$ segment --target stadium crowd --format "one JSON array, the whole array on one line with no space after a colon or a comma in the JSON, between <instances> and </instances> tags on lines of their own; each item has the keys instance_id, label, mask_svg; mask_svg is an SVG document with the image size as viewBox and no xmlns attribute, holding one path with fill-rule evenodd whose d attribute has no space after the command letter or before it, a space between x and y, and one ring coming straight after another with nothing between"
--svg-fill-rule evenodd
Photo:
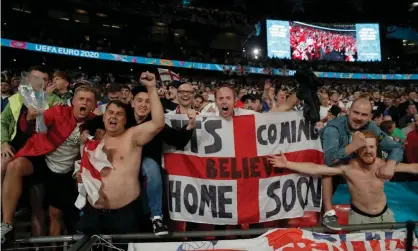
<instances>
[{"instance_id":1,"label":"stadium crowd","mask_svg":"<svg viewBox=\"0 0 418 251\"><path fill-rule=\"evenodd\" d=\"M354 62L357 57L356 41L355 36L355 31L333 30L335 31L329 30L306 26L306 25L295 24L291 26L290 40L292 56L292 59L301 60L322 60L343 61Z\"/></svg>"},{"instance_id":2,"label":"stadium crowd","mask_svg":"<svg viewBox=\"0 0 418 251\"><path fill-rule=\"evenodd\" d=\"M294 79L262 79L262 85L223 83L205 84L201 82L160 82L153 73L142 72L137 83L94 83L84 80L71 80L68 73L63 71L50 72L43 67L35 66L28 69L28 79L8 76L5 72L1 80L1 129L2 217L1 234L3 243L12 237L15 213L22 207L30 207L32 214L32 235L37 236L45 234L47 229L50 236L79 232L90 234L103 233L115 234L140 231L145 223L138 219L146 215L151 219L152 228L156 235L164 235L169 231L165 223L168 219L164 203L164 173L161 169L162 142L182 148L188 143L195 127L196 115L219 116L225 119L262 112L281 112L303 110L305 118L316 123L316 128L320 131L326 164L335 168L316 165L315 171L307 170L302 163L291 163L282 156L271 157L271 164L314 175L345 175L352 197L350 223L394 222L393 213L388 209L383 191L383 180L392 178L395 172L418 173L418 113L417 84L402 87L386 82L379 84L362 83L341 85L337 82L323 82L308 73L297 74ZM104 166L99 175L103 184L96 199L89 197L84 201L77 199L77 186L86 181L79 166L94 165L86 154L87 150L98 151ZM43 114L48 130L47 135L34 132L36 118L41 112L33 107L26 107L18 90L21 80L31 84L34 80L43 82L43 88L32 88L41 93L45 93L47 110ZM341 227L331 205L332 181L329 177L323 179L324 224L335 231ZM164 113L188 115L188 124L179 129L172 128L164 123ZM43 196L40 184L46 192ZM46 217L50 225L45 227ZM48 213L44 214L44 204Z\"/></svg>"}]
</instances>

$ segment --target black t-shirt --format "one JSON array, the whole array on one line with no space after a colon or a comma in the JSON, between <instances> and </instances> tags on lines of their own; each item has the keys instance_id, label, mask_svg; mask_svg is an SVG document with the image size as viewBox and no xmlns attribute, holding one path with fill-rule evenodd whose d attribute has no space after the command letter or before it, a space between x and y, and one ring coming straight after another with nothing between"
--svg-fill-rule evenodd
<instances>
[{"instance_id":1,"label":"black t-shirt","mask_svg":"<svg viewBox=\"0 0 418 251\"><path fill-rule=\"evenodd\" d=\"M379 101L375 102L377 101L374 101L374 105L373 110L377 110L383 113L385 109L385 106L383 102Z\"/></svg>"},{"instance_id":2,"label":"black t-shirt","mask_svg":"<svg viewBox=\"0 0 418 251\"><path fill-rule=\"evenodd\" d=\"M167 113L173 111L177 108L178 104L175 103L170 100L168 100L164 98L162 98L161 101L164 111L164 113Z\"/></svg>"}]
</instances>

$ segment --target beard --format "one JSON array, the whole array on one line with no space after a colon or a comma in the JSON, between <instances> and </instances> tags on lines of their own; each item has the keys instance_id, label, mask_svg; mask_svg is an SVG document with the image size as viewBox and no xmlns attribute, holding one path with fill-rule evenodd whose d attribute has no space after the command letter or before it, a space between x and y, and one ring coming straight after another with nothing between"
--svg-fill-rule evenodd
<instances>
[{"instance_id":1,"label":"beard","mask_svg":"<svg viewBox=\"0 0 418 251\"><path fill-rule=\"evenodd\" d=\"M364 154L361 158L361 161L366 164L369 165L374 164L376 160L376 157L370 156L364 156Z\"/></svg>"}]
</instances>

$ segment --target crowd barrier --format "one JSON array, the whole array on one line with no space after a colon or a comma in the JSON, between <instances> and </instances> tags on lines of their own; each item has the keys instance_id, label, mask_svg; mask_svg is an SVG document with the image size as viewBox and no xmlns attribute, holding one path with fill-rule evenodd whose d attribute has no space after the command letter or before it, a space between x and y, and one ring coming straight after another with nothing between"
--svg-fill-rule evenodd
<instances>
[{"instance_id":1,"label":"crowd barrier","mask_svg":"<svg viewBox=\"0 0 418 251\"><path fill-rule=\"evenodd\" d=\"M1 46L38 52L49 53L61 55L103 60L116 61L139 64L192 69L218 71L224 71L228 68L228 71L239 72L241 71L240 66L234 65L210 64L212 63L196 62L163 59L142 57L100 52L82 50L78 49L53 46L14 40L1 38ZM362 73L323 72L314 72L320 78L343 79L385 80L418 80L418 74L384 74ZM286 70L278 68L273 68L275 69L248 66L244 66L245 72L252 74L266 74L266 72L270 72L274 75L281 76L293 76L296 71L294 70Z\"/></svg>"},{"instance_id":2,"label":"crowd barrier","mask_svg":"<svg viewBox=\"0 0 418 251\"><path fill-rule=\"evenodd\" d=\"M53 243L58 247L63 246L58 243L74 243L66 250L71 251L80 251L89 250L94 246L99 245L100 240L103 240L113 244L117 244L134 241L134 242L158 240L163 241L183 240L188 239L208 237L209 236L214 237L243 236L259 236L271 230L270 228L262 228L258 229L238 230L197 231L181 232L170 233L170 235L162 237L157 236L153 233L120 234L118 235L96 235L92 236L80 235L68 236L46 237L33 237L25 239L19 239L15 241L15 244L24 245L35 244L47 246L44 244ZM349 225L343 225L341 230L345 232L358 231L367 231L383 229L388 230L402 229L406 227L408 240L407 242L412 241L413 237L413 228L418 226L418 222L404 222L400 223L387 223L371 224ZM300 229L318 233L325 233L330 231L322 226L314 226L316 227L302 228ZM8 251L13 249L4 249Z\"/></svg>"}]
</instances>

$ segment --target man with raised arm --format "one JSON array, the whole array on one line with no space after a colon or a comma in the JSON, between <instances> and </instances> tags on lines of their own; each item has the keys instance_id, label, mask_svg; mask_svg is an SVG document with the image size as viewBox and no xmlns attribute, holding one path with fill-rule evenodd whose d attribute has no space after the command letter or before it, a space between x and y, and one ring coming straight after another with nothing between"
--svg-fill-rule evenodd
<instances>
[{"instance_id":1,"label":"man with raised arm","mask_svg":"<svg viewBox=\"0 0 418 251\"><path fill-rule=\"evenodd\" d=\"M300 163L288 161L283 153L279 156L272 156L268 159L272 165L276 167L289 169L298 172L310 175L325 176L343 175L347 181L348 187L351 197L351 210L349 216L349 224L364 224L373 223L394 222L394 217L392 211L388 209L386 196L383 189L385 180L378 176L380 169L386 165L384 160L376 157L377 153L377 149L378 139L374 133L370 131L364 131L362 132L357 132L356 135L365 141L365 146L356 151L358 157L350 160L347 165L341 165L334 167L329 167L312 163ZM418 163L414 164L405 164L401 163L396 166L395 172L402 172L418 174Z\"/></svg>"},{"instance_id":2,"label":"man with raised arm","mask_svg":"<svg viewBox=\"0 0 418 251\"><path fill-rule=\"evenodd\" d=\"M164 128L165 120L163 110L156 87L155 75L148 72L141 73L140 81L147 89L151 106L151 112L152 120L127 129L127 106L120 101L111 101L107 106L103 118L106 132L101 141L87 141L81 163L81 174L83 185L91 184L86 177L95 173L101 181L98 191L88 194L88 201L83 209L83 214L80 221L79 230L86 234L96 234L100 233L109 234L133 233L139 230L137 215L139 207L136 203L140 193L140 186L138 178L140 169L140 164L143 146L147 143Z\"/></svg>"}]
</instances>

